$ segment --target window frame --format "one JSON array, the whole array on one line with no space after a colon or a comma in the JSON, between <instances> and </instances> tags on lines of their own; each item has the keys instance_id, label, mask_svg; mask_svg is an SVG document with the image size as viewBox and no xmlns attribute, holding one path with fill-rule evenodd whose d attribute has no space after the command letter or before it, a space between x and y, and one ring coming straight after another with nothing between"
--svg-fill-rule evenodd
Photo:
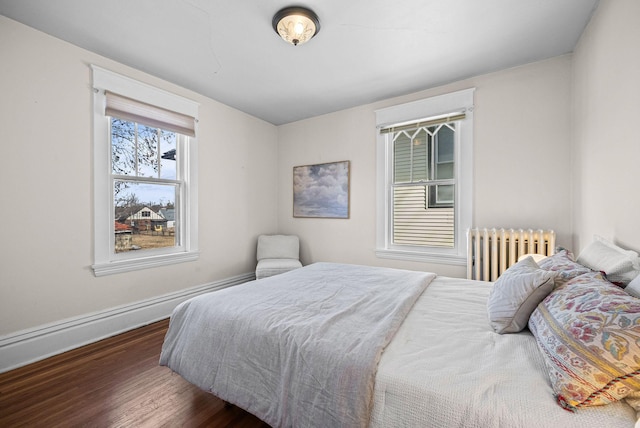
<instances>
[{"instance_id":1,"label":"window frame","mask_svg":"<svg viewBox=\"0 0 640 428\"><path fill-rule=\"evenodd\" d=\"M375 111L377 128L376 145L377 158L376 163L376 257L410 261L429 262L458 265L465 265L467 256L466 243L466 230L471 227L473 214L473 133L474 87L459 91L381 109ZM379 133L380 128L448 115L457 112L465 112L465 118L458 121L454 151L454 177L456 178L454 236L454 248L440 248L393 244L393 203L392 199L393 169L393 133Z\"/></svg>"},{"instance_id":2,"label":"window frame","mask_svg":"<svg viewBox=\"0 0 640 428\"><path fill-rule=\"evenodd\" d=\"M114 225L113 179L111 168L110 116L105 115L106 97L105 92L109 91L141 102L195 118L196 136L199 104L193 101L91 64L93 80L93 101L94 221L94 262L92 267L95 276L100 276L162 266L170 264L197 260L199 256L198 247L198 234L197 137L178 136L184 140L178 149L184 171L182 177L183 182L179 197L174 203L180 204L181 218L176 221L182 221L180 239L175 246L137 252L115 253Z\"/></svg>"}]
</instances>

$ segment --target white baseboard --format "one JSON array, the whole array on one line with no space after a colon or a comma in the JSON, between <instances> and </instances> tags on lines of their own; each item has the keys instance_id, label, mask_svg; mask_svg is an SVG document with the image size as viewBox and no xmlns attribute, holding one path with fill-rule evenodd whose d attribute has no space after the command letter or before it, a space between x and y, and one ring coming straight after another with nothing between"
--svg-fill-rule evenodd
<instances>
[{"instance_id":1,"label":"white baseboard","mask_svg":"<svg viewBox=\"0 0 640 428\"><path fill-rule=\"evenodd\" d=\"M243 283L255 279L255 273L247 273L172 293L121 306L20 331L0 337L0 373L8 371L87 344L167 318L178 304L192 297Z\"/></svg>"}]
</instances>

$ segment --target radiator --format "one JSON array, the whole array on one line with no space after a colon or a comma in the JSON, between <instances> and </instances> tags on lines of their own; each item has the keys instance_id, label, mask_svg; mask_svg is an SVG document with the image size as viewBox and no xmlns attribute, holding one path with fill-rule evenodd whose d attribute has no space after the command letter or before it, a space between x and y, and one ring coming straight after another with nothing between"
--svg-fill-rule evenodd
<instances>
[{"instance_id":1,"label":"radiator","mask_svg":"<svg viewBox=\"0 0 640 428\"><path fill-rule=\"evenodd\" d=\"M555 232L551 230L496 229L477 228L468 230L467 235L468 246L467 259L467 278L488 281L494 281L510 266L516 263L519 257L526 254L540 254L546 256L554 254L555 250Z\"/></svg>"}]
</instances>

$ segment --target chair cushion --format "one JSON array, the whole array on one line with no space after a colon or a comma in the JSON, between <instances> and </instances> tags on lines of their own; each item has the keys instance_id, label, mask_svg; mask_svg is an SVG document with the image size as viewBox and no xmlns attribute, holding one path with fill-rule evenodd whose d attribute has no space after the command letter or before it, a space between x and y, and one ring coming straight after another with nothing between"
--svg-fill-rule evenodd
<instances>
[{"instance_id":1,"label":"chair cushion","mask_svg":"<svg viewBox=\"0 0 640 428\"><path fill-rule=\"evenodd\" d=\"M256 269L256 279L260 279L290 271L291 270L302 267L302 265L300 261L296 259L281 259L263 259L258 262Z\"/></svg>"},{"instance_id":2,"label":"chair cushion","mask_svg":"<svg viewBox=\"0 0 640 428\"><path fill-rule=\"evenodd\" d=\"M258 237L257 256L257 260L268 259L299 259L299 240L297 236L293 235L261 235Z\"/></svg>"}]
</instances>

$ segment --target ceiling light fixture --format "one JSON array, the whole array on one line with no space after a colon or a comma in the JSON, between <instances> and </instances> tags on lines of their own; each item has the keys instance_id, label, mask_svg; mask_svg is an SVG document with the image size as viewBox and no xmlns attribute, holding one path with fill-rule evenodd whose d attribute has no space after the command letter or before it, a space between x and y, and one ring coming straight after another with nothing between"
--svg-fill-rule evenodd
<instances>
[{"instance_id":1,"label":"ceiling light fixture","mask_svg":"<svg viewBox=\"0 0 640 428\"><path fill-rule=\"evenodd\" d=\"M284 40L296 46L305 43L315 36L320 31L320 24L317 15L312 11L306 8L300 7L287 7L277 12L272 19L272 24L273 28L280 36Z\"/></svg>"}]
</instances>

